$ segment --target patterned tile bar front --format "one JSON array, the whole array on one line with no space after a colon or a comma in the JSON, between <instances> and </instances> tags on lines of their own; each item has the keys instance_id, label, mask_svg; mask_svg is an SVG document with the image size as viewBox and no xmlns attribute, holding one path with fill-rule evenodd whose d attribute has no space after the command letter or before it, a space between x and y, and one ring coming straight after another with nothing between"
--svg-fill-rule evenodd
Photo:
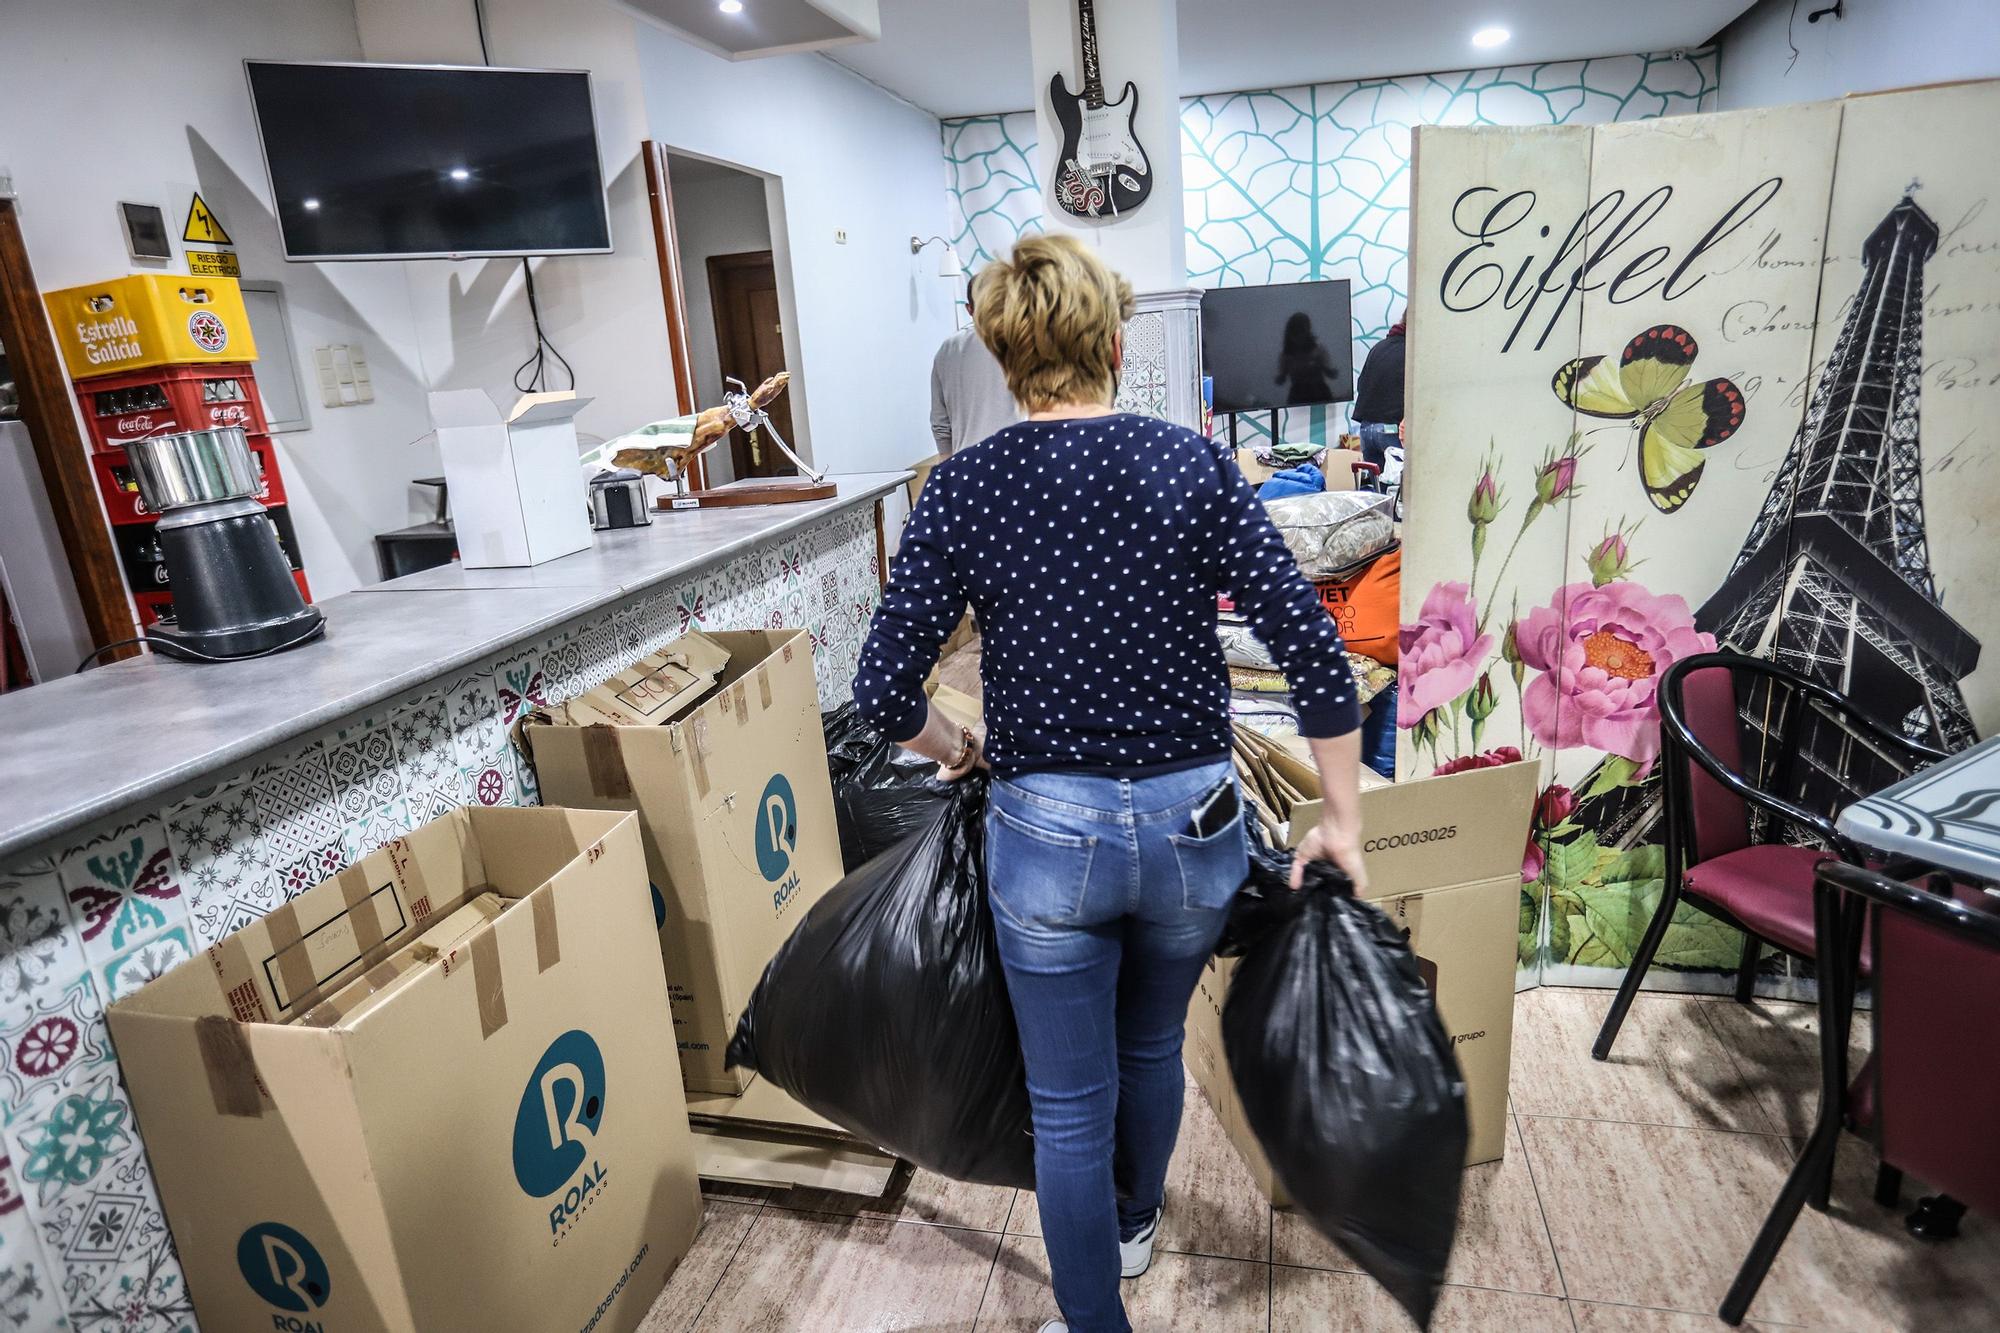
<instances>
[{"instance_id":1,"label":"patterned tile bar front","mask_svg":"<svg viewBox=\"0 0 2000 1333\"><path fill-rule=\"evenodd\" d=\"M213 783L157 809L134 809L0 868L0 1327L102 1329L158 1333L196 1327L104 1021L104 1006L388 841L460 804L535 804L534 777L507 741L508 729L527 709L578 694L690 628L799 627L810 631L822 707L845 701L880 584L873 505L856 504L686 579L625 598L498 657L386 703L248 769L215 774Z\"/></svg>"}]
</instances>

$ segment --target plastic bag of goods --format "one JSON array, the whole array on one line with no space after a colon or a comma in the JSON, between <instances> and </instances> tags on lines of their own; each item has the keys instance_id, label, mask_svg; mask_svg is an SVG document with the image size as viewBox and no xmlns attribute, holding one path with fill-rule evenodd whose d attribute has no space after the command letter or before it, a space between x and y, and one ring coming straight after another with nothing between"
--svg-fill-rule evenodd
<instances>
[{"instance_id":1,"label":"plastic bag of goods","mask_svg":"<svg viewBox=\"0 0 2000 1333\"><path fill-rule=\"evenodd\" d=\"M1396 541L1392 498L1377 492L1334 491L1265 501L1267 513L1307 578L1332 578L1388 548Z\"/></svg>"},{"instance_id":2,"label":"plastic bag of goods","mask_svg":"<svg viewBox=\"0 0 2000 1333\"><path fill-rule=\"evenodd\" d=\"M1420 1327L1427 1327L1440 1290L1455 1231L1467 1134L1463 1083L1436 1008L1405 937L1379 908L1353 897L1347 878L1327 862L1310 863L1300 893L1289 890L1290 856L1261 849L1254 835L1250 876L1234 903L1219 952L1239 958L1224 1004L1222 1024L1225 1056L1246 1117L1284 1190L1319 1231L1340 1245L1401 1303Z\"/></svg>"},{"instance_id":3,"label":"plastic bag of goods","mask_svg":"<svg viewBox=\"0 0 2000 1333\"><path fill-rule=\"evenodd\" d=\"M937 764L892 743L863 719L851 701L822 716L844 870L850 872L929 825L949 798L951 787L936 777Z\"/></svg>"},{"instance_id":4,"label":"plastic bag of goods","mask_svg":"<svg viewBox=\"0 0 2000 1333\"><path fill-rule=\"evenodd\" d=\"M770 963L749 1001L727 1053L730 1065L752 1068L800 1102L858 1137L948 1178L993 1185L1033 1188L1033 1143L1025 1070L988 904L984 844L987 778L979 774L949 786L947 798L923 830L846 877L814 905Z\"/></svg>"}]
</instances>

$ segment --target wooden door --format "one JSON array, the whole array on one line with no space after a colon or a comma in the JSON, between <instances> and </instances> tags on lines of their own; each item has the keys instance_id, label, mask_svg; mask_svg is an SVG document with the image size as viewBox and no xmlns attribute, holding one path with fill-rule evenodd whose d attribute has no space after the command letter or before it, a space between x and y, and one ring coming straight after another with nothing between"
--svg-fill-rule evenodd
<instances>
[{"instance_id":1,"label":"wooden door","mask_svg":"<svg viewBox=\"0 0 2000 1333\"><path fill-rule=\"evenodd\" d=\"M710 257L707 262L721 373L725 381L732 376L752 388L769 376L786 369L779 298L772 254L769 250ZM737 477L795 475L796 469L768 439L751 440L744 431L732 431L730 442ZM794 444L788 395L782 395L766 409L787 444Z\"/></svg>"}]
</instances>

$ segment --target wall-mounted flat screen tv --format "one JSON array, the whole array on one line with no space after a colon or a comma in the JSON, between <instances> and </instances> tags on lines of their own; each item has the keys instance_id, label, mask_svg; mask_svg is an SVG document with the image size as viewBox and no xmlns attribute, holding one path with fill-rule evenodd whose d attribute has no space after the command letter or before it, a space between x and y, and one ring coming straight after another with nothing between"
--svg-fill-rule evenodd
<instances>
[{"instance_id":1,"label":"wall-mounted flat screen tv","mask_svg":"<svg viewBox=\"0 0 2000 1333\"><path fill-rule=\"evenodd\" d=\"M1213 410L1219 414L1327 404L1351 400L1354 389L1349 282L1342 280L1208 289L1200 301L1203 372L1213 377Z\"/></svg>"},{"instance_id":2,"label":"wall-mounted flat screen tv","mask_svg":"<svg viewBox=\"0 0 2000 1333\"><path fill-rule=\"evenodd\" d=\"M293 261L484 257L609 252L612 243L588 72L473 67L255 61L245 63L286 258Z\"/></svg>"}]
</instances>

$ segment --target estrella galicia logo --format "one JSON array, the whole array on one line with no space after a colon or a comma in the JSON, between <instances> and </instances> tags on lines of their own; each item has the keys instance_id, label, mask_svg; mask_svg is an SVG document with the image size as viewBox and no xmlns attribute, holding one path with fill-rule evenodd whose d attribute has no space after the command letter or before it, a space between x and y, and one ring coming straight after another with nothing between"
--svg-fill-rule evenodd
<instances>
[{"instance_id":1,"label":"estrella galicia logo","mask_svg":"<svg viewBox=\"0 0 2000 1333\"><path fill-rule=\"evenodd\" d=\"M238 1265L248 1285L258 1297L276 1309L307 1315L324 1307L330 1295L330 1278L326 1264L314 1246L296 1230L275 1221L254 1225L244 1232L237 1247Z\"/></svg>"},{"instance_id":2,"label":"estrella galicia logo","mask_svg":"<svg viewBox=\"0 0 2000 1333\"><path fill-rule=\"evenodd\" d=\"M797 840L797 809L791 784L783 773L776 773L769 781L758 804L755 849L759 869L768 882L777 883L791 868Z\"/></svg>"}]
</instances>

